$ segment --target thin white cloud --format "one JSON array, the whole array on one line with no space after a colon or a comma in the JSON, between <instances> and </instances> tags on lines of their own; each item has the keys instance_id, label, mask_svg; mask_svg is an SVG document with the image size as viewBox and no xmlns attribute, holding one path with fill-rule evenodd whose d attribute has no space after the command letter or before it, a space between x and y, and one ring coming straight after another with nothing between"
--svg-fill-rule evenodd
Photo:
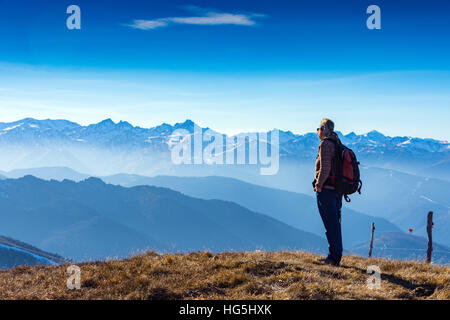
<instances>
[{"instance_id":1,"label":"thin white cloud","mask_svg":"<svg viewBox=\"0 0 450 320\"><path fill-rule=\"evenodd\" d=\"M134 20L133 24L128 26L133 28L145 30L149 30L159 28L157 27L162 27L167 26L168 23L164 21L160 20Z\"/></svg>"},{"instance_id":2,"label":"thin white cloud","mask_svg":"<svg viewBox=\"0 0 450 320\"><path fill-rule=\"evenodd\" d=\"M208 13L207 16L203 17L169 18L171 22L182 24L209 25L221 25L225 24L238 25L242 25L247 26L256 24L250 17L242 14L214 13Z\"/></svg>"},{"instance_id":3,"label":"thin white cloud","mask_svg":"<svg viewBox=\"0 0 450 320\"><path fill-rule=\"evenodd\" d=\"M152 30L157 28L166 27L170 24L206 25L210 26L217 25L229 25L248 26L252 26L256 24L255 18L261 18L266 17L266 15L253 13L249 14L224 13L190 6L192 7L185 7L186 10L195 12L202 15L187 17L171 17L148 20L134 20L132 24L128 24L127 26L137 29L146 30Z\"/></svg>"}]
</instances>

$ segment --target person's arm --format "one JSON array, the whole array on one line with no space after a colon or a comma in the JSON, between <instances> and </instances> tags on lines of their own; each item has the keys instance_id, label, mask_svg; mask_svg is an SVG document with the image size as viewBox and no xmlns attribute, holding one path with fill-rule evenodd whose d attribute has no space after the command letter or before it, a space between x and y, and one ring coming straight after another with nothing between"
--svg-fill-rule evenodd
<instances>
[{"instance_id":1,"label":"person's arm","mask_svg":"<svg viewBox=\"0 0 450 320\"><path fill-rule=\"evenodd\" d=\"M330 174L331 170L333 154L333 147L332 142L325 140L322 143L319 151L320 165L317 182L316 183L316 188L318 189L322 189L323 185L328 178Z\"/></svg>"}]
</instances>

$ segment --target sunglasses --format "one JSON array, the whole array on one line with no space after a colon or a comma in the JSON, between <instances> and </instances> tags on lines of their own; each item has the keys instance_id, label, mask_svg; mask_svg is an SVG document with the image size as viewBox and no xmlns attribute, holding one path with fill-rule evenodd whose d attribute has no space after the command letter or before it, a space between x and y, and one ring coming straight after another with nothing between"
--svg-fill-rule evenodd
<instances>
[{"instance_id":1,"label":"sunglasses","mask_svg":"<svg viewBox=\"0 0 450 320\"><path fill-rule=\"evenodd\" d=\"M322 126L318 128L317 127L317 131L318 133L320 129L321 130L323 131L324 127Z\"/></svg>"}]
</instances>

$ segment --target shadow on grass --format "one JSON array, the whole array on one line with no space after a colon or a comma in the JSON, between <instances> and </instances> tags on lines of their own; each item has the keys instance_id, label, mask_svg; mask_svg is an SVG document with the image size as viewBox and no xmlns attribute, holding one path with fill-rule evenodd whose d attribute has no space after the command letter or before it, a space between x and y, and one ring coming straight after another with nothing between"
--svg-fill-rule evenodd
<instances>
[{"instance_id":1,"label":"shadow on grass","mask_svg":"<svg viewBox=\"0 0 450 320\"><path fill-rule=\"evenodd\" d=\"M422 284L416 284L412 282L391 274L381 273L381 279L386 280L393 284L401 286L405 289L411 291L410 294L416 297L426 297L432 295L436 289L436 285ZM348 269L352 269L366 275L369 275L366 270L354 266L342 265L341 264L340 268Z\"/></svg>"}]
</instances>

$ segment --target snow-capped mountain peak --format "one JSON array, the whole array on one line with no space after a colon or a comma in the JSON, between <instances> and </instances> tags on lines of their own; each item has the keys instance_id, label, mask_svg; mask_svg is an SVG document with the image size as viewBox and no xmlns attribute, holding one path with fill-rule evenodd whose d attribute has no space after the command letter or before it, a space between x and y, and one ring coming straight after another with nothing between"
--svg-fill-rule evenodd
<instances>
[{"instance_id":1,"label":"snow-capped mountain peak","mask_svg":"<svg viewBox=\"0 0 450 320\"><path fill-rule=\"evenodd\" d=\"M67 145L74 142L108 147L119 146L136 149L152 147L162 150L166 149L171 134L178 129L184 129L191 133L194 132L195 122L189 120L171 125L166 123L150 128L142 128L123 121L116 123L109 118L94 124L84 126L65 120L38 120L31 118L28 118L9 123L0 123L0 144L31 144L35 145L52 143L56 140L60 143ZM352 132L346 135L337 132L344 144L360 153L373 153L382 154L396 152L416 154L438 152L449 153L449 143L445 141L407 137L392 137L386 136L375 130L373 130L365 134L359 135ZM316 152L318 144L317 133L296 134L290 131L279 130L279 140L281 153L291 156L309 156ZM202 128L204 133L207 128Z\"/></svg>"}]
</instances>

